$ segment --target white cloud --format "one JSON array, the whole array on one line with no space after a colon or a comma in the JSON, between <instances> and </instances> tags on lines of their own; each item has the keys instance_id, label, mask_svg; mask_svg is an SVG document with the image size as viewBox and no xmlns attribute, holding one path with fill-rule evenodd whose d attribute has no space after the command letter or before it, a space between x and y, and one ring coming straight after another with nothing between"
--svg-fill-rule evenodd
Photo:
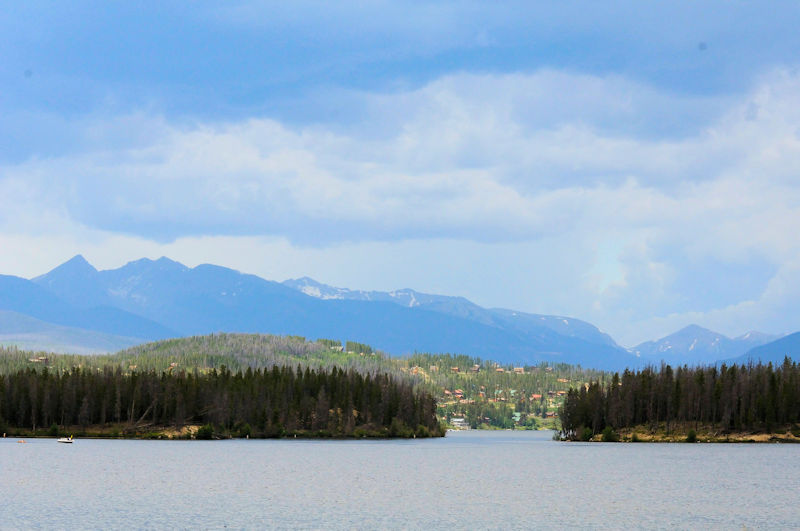
<instances>
[{"instance_id":1,"label":"white cloud","mask_svg":"<svg viewBox=\"0 0 800 531\"><path fill-rule=\"evenodd\" d=\"M736 101L710 101L673 95L621 78L544 71L532 74L447 76L415 91L389 95L363 95L367 119L349 128L291 127L266 117L232 123L172 124L161 118L138 115L81 127L84 151L0 167L2 248L31 255L27 262L37 273L48 259L57 262L77 251L115 268L120 256L167 255L187 262L212 261L274 278L311 274L355 288L410 287L470 296L482 303L589 318L630 344L689 319L715 323L725 333L745 322L788 328L800 315L786 307L779 293L796 292L800 282L788 265L800 261L800 246L794 232L800 220L800 75L782 70L764 78L748 96ZM685 308L698 300L690 292L703 287L709 261L751 267L760 280L749 286L732 287L738 302L713 289L699 312ZM696 118L699 124L660 131L648 122L665 119L676 113L682 125ZM0 263L8 272L22 272L7 255ZM310 260L328 266L302 269Z\"/></svg>"}]
</instances>

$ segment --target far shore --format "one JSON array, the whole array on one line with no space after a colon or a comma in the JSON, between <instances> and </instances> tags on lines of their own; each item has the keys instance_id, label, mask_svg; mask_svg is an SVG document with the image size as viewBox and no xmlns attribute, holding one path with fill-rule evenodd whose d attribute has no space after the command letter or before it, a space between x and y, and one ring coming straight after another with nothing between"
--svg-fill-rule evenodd
<instances>
[{"instance_id":1,"label":"far shore","mask_svg":"<svg viewBox=\"0 0 800 531\"><path fill-rule=\"evenodd\" d=\"M672 425L668 431L663 423L656 427L642 426L622 429L617 432L619 442L639 442L682 443L691 442L704 443L800 443L800 429L796 426L786 426L770 431L747 432L741 431L733 431L725 432L716 428L699 425L695 427L694 423L686 425ZM602 434L597 434L591 438L591 442L600 442L604 440ZM692 431L694 432L694 441L690 435Z\"/></svg>"},{"instance_id":2,"label":"far shore","mask_svg":"<svg viewBox=\"0 0 800 531\"><path fill-rule=\"evenodd\" d=\"M18 429L0 433L0 437L8 439L54 439L73 436L75 440L82 439L151 440L218 440L241 439L318 439L341 440L366 439L400 439L417 438L416 434L391 436L387 430L371 430L356 428L351 435L333 434L325 430L312 431L308 430L287 431L282 429L265 434L247 433L243 431L223 430L204 431L205 426L193 424L180 427L172 426L132 426L128 424L114 424L112 425L69 426L61 428L55 434L52 429L22 430Z\"/></svg>"}]
</instances>

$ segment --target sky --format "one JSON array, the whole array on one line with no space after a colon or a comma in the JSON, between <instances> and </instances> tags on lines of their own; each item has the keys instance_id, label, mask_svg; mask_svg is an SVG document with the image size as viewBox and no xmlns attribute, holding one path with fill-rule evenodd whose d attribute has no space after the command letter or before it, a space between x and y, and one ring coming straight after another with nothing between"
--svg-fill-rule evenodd
<instances>
[{"instance_id":1,"label":"sky","mask_svg":"<svg viewBox=\"0 0 800 531\"><path fill-rule=\"evenodd\" d=\"M99 269L115 268L137 258L166 256L191 266L210 262L275 280L308 276L327 284L354 289L387 290L403 288L469 298L480 305L575 317L592 322L625 346L661 337L693 322L733 337L753 329L778 334L800 330L800 73L800 5L794 2L660 2L381 2L51 2L0 2L0 273L32 278L81 253Z\"/></svg>"}]
</instances>

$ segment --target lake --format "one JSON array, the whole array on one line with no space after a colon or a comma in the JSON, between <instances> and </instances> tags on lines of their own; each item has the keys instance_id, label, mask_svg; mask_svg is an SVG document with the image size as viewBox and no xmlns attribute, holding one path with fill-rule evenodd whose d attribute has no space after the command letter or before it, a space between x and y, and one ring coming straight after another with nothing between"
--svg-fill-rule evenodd
<instances>
[{"instance_id":1,"label":"lake","mask_svg":"<svg viewBox=\"0 0 800 531\"><path fill-rule=\"evenodd\" d=\"M0 528L418 528L520 529L531 528L797 528L800 524L800 445L762 444L644 444L563 443L551 441L551 432L499 431L450 432L445 439L381 441L238 440L198 441L78 440L70 446L51 439L29 439L27 444L17 444L15 439L0 439Z\"/></svg>"}]
</instances>

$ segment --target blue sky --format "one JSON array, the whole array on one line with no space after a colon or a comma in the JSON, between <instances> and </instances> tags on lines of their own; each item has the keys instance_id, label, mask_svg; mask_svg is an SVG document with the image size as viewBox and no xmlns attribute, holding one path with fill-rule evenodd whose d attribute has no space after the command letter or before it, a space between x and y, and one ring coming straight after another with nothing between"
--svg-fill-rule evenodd
<instances>
[{"instance_id":1,"label":"blue sky","mask_svg":"<svg viewBox=\"0 0 800 531\"><path fill-rule=\"evenodd\" d=\"M100 2L34 2L0 4L0 272L32 278L79 252L100 268L116 267L132 259L165 255L190 265L211 262L278 280L305 275L354 290L403 288L465 296L483 305L589 319L628 346L695 322L733 336L754 329L776 333L800 330L800 239L794 235L800 219L800 7L791 2L675 2L644 5L639 2L171 2L127 4Z\"/></svg>"}]
</instances>

